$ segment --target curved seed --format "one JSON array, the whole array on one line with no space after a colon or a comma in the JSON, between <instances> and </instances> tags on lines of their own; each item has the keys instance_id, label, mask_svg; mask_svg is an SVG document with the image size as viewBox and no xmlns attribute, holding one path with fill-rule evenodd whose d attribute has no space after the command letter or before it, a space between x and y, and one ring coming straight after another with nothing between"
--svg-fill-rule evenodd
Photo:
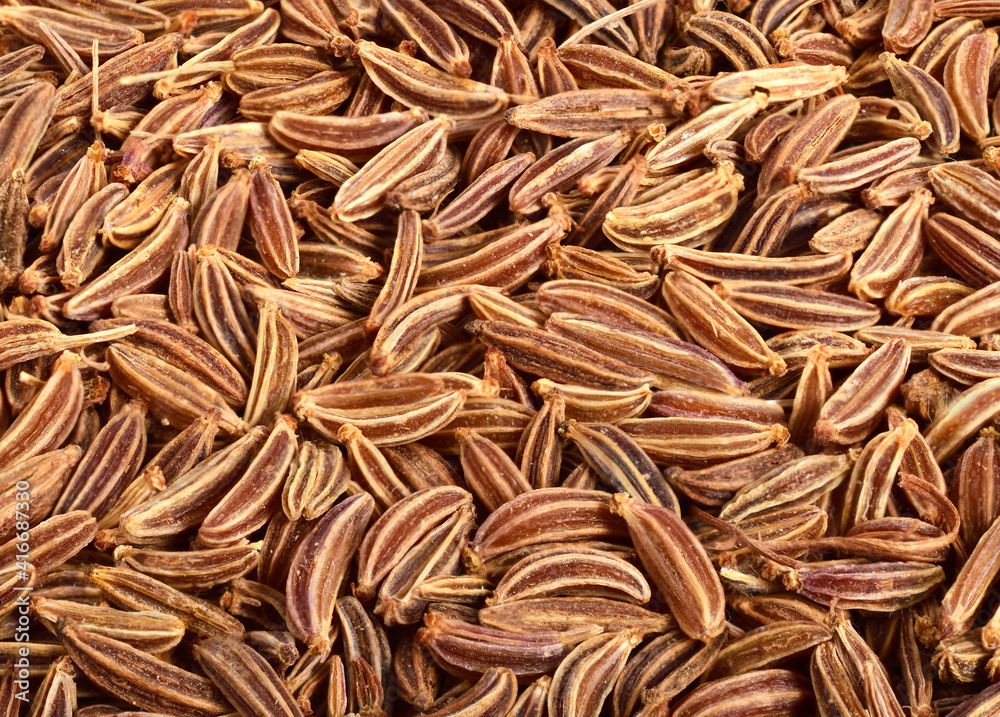
<instances>
[{"instance_id":1,"label":"curved seed","mask_svg":"<svg viewBox=\"0 0 1000 717\"><path fill-rule=\"evenodd\" d=\"M681 629L690 637L704 641L721 634L725 625L725 602L721 582L701 544L676 513L666 508L639 502L623 494L618 494L613 498L612 511L623 518L627 524L641 562L665 598Z\"/></svg>"},{"instance_id":2,"label":"curved seed","mask_svg":"<svg viewBox=\"0 0 1000 717\"><path fill-rule=\"evenodd\" d=\"M180 717L199 717L203 715L225 715L232 709L228 702L210 681L113 639L90 633L69 621L58 628L63 643L74 662L91 681L109 693L141 709L174 714ZM154 686L149 690L136 688L137 684Z\"/></svg>"},{"instance_id":3,"label":"curved seed","mask_svg":"<svg viewBox=\"0 0 1000 717\"><path fill-rule=\"evenodd\" d=\"M348 497L326 514L301 541L291 560L286 589L288 597L288 624L294 635L308 645L311 653L317 655L326 653L329 648L329 635L339 589L354 554L360 544L374 507L374 500L366 494Z\"/></svg>"}]
</instances>

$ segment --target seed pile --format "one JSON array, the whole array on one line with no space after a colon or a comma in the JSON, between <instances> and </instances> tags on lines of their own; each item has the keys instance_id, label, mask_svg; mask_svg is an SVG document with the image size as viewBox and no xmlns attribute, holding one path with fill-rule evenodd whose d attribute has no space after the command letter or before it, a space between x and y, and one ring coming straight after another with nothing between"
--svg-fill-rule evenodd
<instances>
[{"instance_id":1,"label":"seed pile","mask_svg":"<svg viewBox=\"0 0 1000 717\"><path fill-rule=\"evenodd\" d=\"M983 716L1000 714L1000 614L993 591L1000 569L1000 70L996 1L942 0L644 0L620 7L599 0L5 0L0 15L0 716L48 717L134 715L277 717L415 715L478 717Z\"/></svg>"}]
</instances>

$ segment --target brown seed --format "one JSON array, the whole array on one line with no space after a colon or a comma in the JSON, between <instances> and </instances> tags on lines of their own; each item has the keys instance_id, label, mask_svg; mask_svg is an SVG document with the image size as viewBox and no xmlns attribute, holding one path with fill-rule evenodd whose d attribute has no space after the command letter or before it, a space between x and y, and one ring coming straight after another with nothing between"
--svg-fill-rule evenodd
<instances>
[{"instance_id":1,"label":"brown seed","mask_svg":"<svg viewBox=\"0 0 1000 717\"><path fill-rule=\"evenodd\" d=\"M491 115L507 103L507 94L501 90L472 80L442 72L423 62L407 55L383 48L372 42L363 40L356 45L356 52L375 84L387 94L407 106L425 108L430 114L473 119Z\"/></svg>"},{"instance_id":2,"label":"brown seed","mask_svg":"<svg viewBox=\"0 0 1000 717\"><path fill-rule=\"evenodd\" d=\"M846 135L859 110L859 101L851 95L844 95L825 102L800 120L782 136L780 143L767 156L762 166L758 202L795 181L800 170L822 164L835 150Z\"/></svg>"},{"instance_id":3,"label":"brown seed","mask_svg":"<svg viewBox=\"0 0 1000 717\"><path fill-rule=\"evenodd\" d=\"M794 715L810 709L814 696L808 680L796 673L785 670L759 670L737 676L724 678L706 683L685 698L672 713L680 717L690 717L728 714L734 710L759 711L774 715Z\"/></svg>"},{"instance_id":4,"label":"brown seed","mask_svg":"<svg viewBox=\"0 0 1000 717\"><path fill-rule=\"evenodd\" d=\"M990 60L997 44L997 37L995 32L982 32L969 35L958 44L945 66L944 85L955 106L963 133L979 142L989 134L989 108L988 93L990 78Z\"/></svg>"},{"instance_id":5,"label":"brown seed","mask_svg":"<svg viewBox=\"0 0 1000 717\"><path fill-rule=\"evenodd\" d=\"M169 270L174 253L186 246L188 238L188 202L181 198L175 198L152 233L125 257L114 264L110 269L73 296L63 307L64 314L79 320L90 320L98 318L110 305L117 295L141 292L155 284Z\"/></svg>"},{"instance_id":6,"label":"brown seed","mask_svg":"<svg viewBox=\"0 0 1000 717\"><path fill-rule=\"evenodd\" d=\"M595 44L577 44L569 45L565 44L557 50L557 58L569 72L579 87L588 89L621 88L639 89L654 92L666 90L668 95L673 94L673 88L679 84L677 78L653 64L645 63L620 50L610 46Z\"/></svg>"},{"instance_id":7,"label":"brown seed","mask_svg":"<svg viewBox=\"0 0 1000 717\"><path fill-rule=\"evenodd\" d=\"M282 279L290 278L298 274L299 266L297 247L297 238L290 210L280 187L272 176L266 158L256 156L250 163L251 178L249 190L249 220L250 230L264 263L273 274Z\"/></svg>"},{"instance_id":8,"label":"brown seed","mask_svg":"<svg viewBox=\"0 0 1000 717\"><path fill-rule=\"evenodd\" d=\"M746 368L767 369L773 375L781 375L786 369L784 361L767 347L759 333L701 281L684 271L671 271L664 280L662 290L664 298L679 321L698 343L732 365Z\"/></svg>"},{"instance_id":9,"label":"brown seed","mask_svg":"<svg viewBox=\"0 0 1000 717\"><path fill-rule=\"evenodd\" d=\"M259 550L251 545L237 545L232 547L178 552L120 546L115 549L115 558L137 571L153 576L171 586L181 590L201 591L243 576L258 566Z\"/></svg>"},{"instance_id":10,"label":"brown seed","mask_svg":"<svg viewBox=\"0 0 1000 717\"><path fill-rule=\"evenodd\" d=\"M890 53L884 53L879 57L883 67L898 97L912 103L924 119L930 122L934 130L931 136L932 145L944 155L952 154L958 149L960 126L958 112L954 103L940 83L921 68L899 59Z\"/></svg>"},{"instance_id":11,"label":"brown seed","mask_svg":"<svg viewBox=\"0 0 1000 717\"><path fill-rule=\"evenodd\" d=\"M717 679L724 676L742 674L759 669L765 669L812 648L832 638L832 631L825 626L811 621L778 621L750 631L738 639L727 644L718 654L706 674L706 679Z\"/></svg>"},{"instance_id":12,"label":"brown seed","mask_svg":"<svg viewBox=\"0 0 1000 717\"><path fill-rule=\"evenodd\" d=\"M966 439L984 425L994 414L992 403L992 394L1000 388L1000 381L991 378L975 385L961 394L958 399L935 419L925 436L928 444L938 462L946 460L963 444Z\"/></svg>"},{"instance_id":13,"label":"brown seed","mask_svg":"<svg viewBox=\"0 0 1000 717\"><path fill-rule=\"evenodd\" d=\"M105 515L117 501L122 492L138 472L146 447L145 420L146 406L131 400L114 416L109 420L93 440L64 489L63 496L53 509L56 514L84 509L99 519Z\"/></svg>"},{"instance_id":14,"label":"brown seed","mask_svg":"<svg viewBox=\"0 0 1000 717\"><path fill-rule=\"evenodd\" d=\"M891 400L902 382L909 364L910 354L909 344L902 340L893 340L878 349L855 370L850 377L825 403L815 427L816 436L821 443L848 445L867 436L879 422L881 411Z\"/></svg>"},{"instance_id":15,"label":"brown seed","mask_svg":"<svg viewBox=\"0 0 1000 717\"><path fill-rule=\"evenodd\" d=\"M108 607L87 605L68 600L36 598L33 606L35 616L50 630L55 632L60 620L72 621L90 634L103 636L123 642L145 652L154 653L164 652L179 644L184 635L185 625L177 618L153 611L129 612Z\"/></svg>"},{"instance_id":16,"label":"brown seed","mask_svg":"<svg viewBox=\"0 0 1000 717\"><path fill-rule=\"evenodd\" d=\"M223 715L231 708L209 680L178 668L169 663L146 654L116 640L92 634L70 622L59 626L60 636L74 662L90 680L117 697L142 709L157 710L166 709L182 717L194 717L200 714Z\"/></svg>"},{"instance_id":17,"label":"brown seed","mask_svg":"<svg viewBox=\"0 0 1000 717\"><path fill-rule=\"evenodd\" d=\"M600 713L606 699L611 693L614 684L624 668L630 654L642 637L627 629L617 633L595 636L577 646L566 658L555 672L548 694L548 713L554 717L594 716Z\"/></svg>"},{"instance_id":18,"label":"brown seed","mask_svg":"<svg viewBox=\"0 0 1000 717\"><path fill-rule=\"evenodd\" d=\"M995 225L998 208L991 192L994 187L1000 185L997 180L986 171L970 166L942 166L930 169L928 175L931 180L935 194L943 201L974 222L987 229Z\"/></svg>"},{"instance_id":19,"label":"brown seed","mask_svg":"<svg viewBox=\"0 0 1000 717\"><path fill-rule=\"evenodd\" d=\"M227 493L216 502L202 522L198 532L198 542L210 547L220 547L235 543L264 525L277 508L279 493L297 446L294 421L286 416L278 418L264 443L243 474Z\"/></svg>"},{"instance_id":20,"label":"brown seed","mask_svg":"<svg viewBox=\"0 0 1000 717\"><path fill-rule=\"evenodd\" d=\"M701 545L679 517L667 508L640 503L619 493L615 498L611 509L626 520L641 561L666 599L681 628L692 638L704 640L719 635L724 628L724 613L725 601L720 580Z\"/></svg>"},{"instance_id":21,"label":"brown seed","mask_svg":"<svg viewBox=\"0 0 1000 717\"><path fill-rule=\"evenodd\" d=\"M784 583L792 590L820 604L830 605L834 603L846 609L861 609L877 612L893 612L903 607L911 606L926 597L945 577L940 567L923 563L900 563L872 563L860 565L832 565L825 567L820 563L812 563L807 570L791 571L784 576Z\"/></svg>"},{"instance_id":22,"label":"brown seed","mask_svg":"<svg viewBox=\"0 0 1000 717\"><path fill-rule=\"evenodd\" d=\"M71 431L82 408L83 390L79 364L82 360L75 354L65 351L56 359L49 377L42 389L20 413L0 439L0 460L5 464L20 458L25 459L54 449L63 443Z\"/></svg>"},{"instance_id":23,"label":"brown seed","mask_svg":"<svg viewBox=\"0 0 1000 717\"><path fill-rule=\"evenodd\" d=\"M468 715L491 715L508 714L514 706L517 695L517 679L514 673L505 668L491 668L484 673L481 678L460 697L442 708L426 713L431 717L456 717Z\"/></svg>"}]
</instances>

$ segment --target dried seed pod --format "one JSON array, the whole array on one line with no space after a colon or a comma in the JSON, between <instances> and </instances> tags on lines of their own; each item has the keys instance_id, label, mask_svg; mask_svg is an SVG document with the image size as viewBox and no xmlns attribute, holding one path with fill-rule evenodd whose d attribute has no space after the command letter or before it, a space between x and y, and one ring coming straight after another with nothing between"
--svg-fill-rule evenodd
<instances>
[{"instance_id":1,"label":"dried seed pod","mask_svg":"<svg viewBox=\"0 0 1000 717\"><path fill-rule=\"evenodd\" d=\"M892 399L901 384L909 365L910 347L906 341L897 339L886 343L865 360L825 403L815 427L816 436L821 443L848 445L867 436L879 422L882 410Z\"/></svg>"},{"instance_id":2,"label":"dried seed pod","mask_svg":"<svg viewBox=\"0 0 1000 717\"><path fill-rule=\"evenodd\" d=\"M353 554L357 550L374 507L374 500L369 496L363 494L347 498L328 512L304 538L292 558L288 576L287 592L289 597L288 608L289 627L298 638L307 643L312 654L323 654L329 650L329 634L340 584L343 579Z\"/></svg>"},{"instance_id":3,"label":"dried seed pod","mask_svg":"<svg viewBox=\"0 0 1000 717\"><path fill-rule=\"evenodd\" d=\"M549 542L620 537L626 534L626 526L611 513L608 496L602 492L559 488L531 490L495 510L479 529L466 555L466 562L474 569L483 565L483 561L529 546ZM526 526L534 526L532 533L525 533Z\"/></svg>"},{"instance_id":4,"label":"dried seed pod","mask_svg":"<svg viewBox=\"0 0 1000 717\"><path fill-rule=\"evenodd\" d=\"M706 674L706 679L717 679L721 677L740 674L777 665L832 638L833 633L827 626L810 621L777 621L750 631L724 647L719 652Z\"/></svg>"},{"instance_id":5,"label":"dried seed pod","mask_svg":"<svg viewBox=\"0 0 1000 717\"><path fill-rule=\"evenodd\" d=\"M360 546L358 559L359 567L358 580L354 588L355 594L366 601L374 596L381 581L413 545L454 511L472 502L472 496L465 490L456 486L448 486L419 491L397 502L385 511L366 534ZM414 523L418 528L413 530Z\"/></svg>"},{"instance_id":6,"label":"dried seed pod","mask_svg":"<svg viewBox=\"0 0 1000 717\"><path fill-rule=\"evenodd\" d=\"M116 640L90 633L70 621L59 626L60 637L74 663L94 684L130 704L146 710L167 710L182 717L194 717L199 714L224 715L232 708L210 680L186 671ZM160 687L155 690L145 689L139 685L153 685Z\"/></svg>"},{"instance_id":7,"label":"dried seed pod","mask_svg":"<svg viewBox=\"0 0 1000 717\"><path fill-rule=\"evenodd\" d=\"M924 119L931 123L934 131L931 136L932 145L943 155L949 155L957 151L959 143L960 123L959 116L955 104L938 81L919 67L897 58L892 53L883 53L880 58L883 67L898 97L913 104Z\"/></svg>"},{"instance_id":8,"label":"dried seed pod","mask_svg":"<svg viewBox=\"0 0 1000 717\"><path fill-rule=\"evenodd\" d=\"M194 646L195 658L229 702L237 706L243 713L256 714L266 711L270 714L298 717L303 714L284 682L269 664L251 647L235 640L222 638L212 638Z\"/></svg>"},{"instance_id":9,"label":"dried seed pod","mask_svg":"<svg viewBox=\"0 0 1000 717\"><path fill-rule=\"evenodd\" d=\"M308 520L315 520L328 511L340 495L347 489L351 477L340 448L306 441L299 444L297 454L293 460L282 494L282 504L285 515L292 521L304 516Z\"/></svg>"},{"instance_id":10,"label":"dried seed pod","mask_svg":"<svg viewBox=\"0 0 1000 717\"><path fill-rule=\"evenodd\" d=\"M248 425L271 424L287 403L295 388L295 368L298 362L298 345L291 326L284 318L276 304L267 301L259 311L259 322L257 334L256 360L253 378L248 395L244 418Z\"/></svg>"},{"instance_id":11,"label":"dried seed pod","mask_svg":"<svg viewBox=\"0 0 1000 717\"><path fill-rule=\"evenodd\" d=\"M651 596L649 585L638 570L622 559L596 550L557 548L539 550L512 565L493 590L493 595L486 600L487 607L551 596L607 597L641 604L648 602Z\"/></svg>"},{"instance_id":12,"label":"dried seed pod","mask_svg":"<svg viewBox=\"0 0 1000 717\"><path fill-rule=\"evenodd\" d=\"M664 280L662 290L664 298L684 328L701 345L732 365L747 368L767 368L772 375L781 375L786 369L784 361L767 347L759 333L700 280L683 271L671 271Z\"/></svg>"},{"instance_id":13,"label":"dried seed pod","mask_svg":"<svg viewBox=\"0 0 1000 717\"><path fill-rule=\"evenodd\" d=\"M851 95L843 95L827 101L798 121L782 137L779 144L768 154L761 168L761 175L758 181L758 203L764 199L795 181L799 171L805 168L822 164L833 153L844 138L860 109L859 101Z\"/></svg>"},{"instance_id":14,"label":"dried seed pod","mask_svg":"<svg viewBox=\"0 0 1000 717\"><path fill-rule=\"evenodd\" d=\"M219 499L203 521L198 531L199 542L210 547L219 547L237 542L264 525L277 508L278 496L297 446L294 421L286 416L278 418L261 448L242 476L223 497Z\"/></svg>"},{"instance_id":15,"label":"dried seed pod","mask_svg":"<svg viewBox=\"0 0 1000 717\"><path fill-rule=\"evenodd\" d=\"M922 563L877 563L864 564L824 565L818 562L786 573L783 580L788 588L813 601L826 605L835 604L845 609L860 609L875 612L892 612L915 604L926 597L944 578L943 570L939 566Z\"/></svg>"},{"instance_id":16,"label":"dried seed pod","mask_svg":"<svg viewBox=\"0 0 1000 717\"><path fill-rule=\"evenodd\" d=\"M625 518L641 561L666 599L681 628L692 638L704 640L721 634L724 628L724 612L725 602L721 583L702 546L679 517L667 508L640 503L619 493L614 500L611 510Z\"/></svg>"},{"instance_id":17,"label":"dried seed pod","mask_svg":"<svg viewBox=\"0 0 1000 717\"><path fill-rule=\"evenodd\" d=\"M976 141L980 141L988 135L990 126L988 93L990 80L990 59L997 48L997 36L995 32L987 31L966 36L957 46L945 66L944 85L955 106L963 133Z\"/></svg>"},{"instance_id":18,"label":"dried seed pod","mask_svg":"<svg viewBox=\"0 0 1000 717\"><path fill-rule=\"evenodd\" d=\"M63 308L64 315L79 320L90 320L98 318L109 308L115 297L125 294L141 292L152 286L169 271L174 253L188 245L188 202L181 198L175 198L152 233L132 251L67 301Z\"/></svg>"},{"instance_id":19,"label":"dried seed pod","mask_svg":"<svg viewBox=\"0 0 1000 717\"><path fill-rule=\"evenodd\" d=\"M424 616L425 627L418 632L417 642L426 647L439 665L448 672L465 677L471 677L485 673L498 661L503 661L519 679L534 677L555 669L572 648L560 634L549 630L537 631L531 634L520 634L472 624L435 610ZM575 633L584 639L594 634L596 630L581 627Z\"/></svg>"},{"instance_id":20,"label":"dried seed pod","mask_svg":"<svg viewBox=\"0 0 1000 717\"><path fill-rule=\"evenodd\" d=\"M356 44L356 52L373 81L383 92L409 107L423 107L429 114L474 119L489 116L505 106L508 95L500 89L472 80L442 72L423 62L407 55L383 48L370 41L362 40Z\"/></svg>"},{"instance_id":21,"label":"dried seed pod","mask_svg":"<svg viewBox=\"0 0 1000 717\"><path fill-rule=\"evenodd\" d=\"M363 169L346 181L338 194L331 209L340 220L349 221L370 217L383 207L387 194L394 185L431 164L444 152L446 135L455 122L449 119L438 119L426 123L411 130L389 145L365 165Z\"/></svg>"},{"instance_id":22,"label":"dried seed pod","mask_svg":"<svg viewBox=\"0 0 1000 717\"><path fill-rule=\"evenodd\" d=\"M219 427L228 433L237 434L243 431L246 427L220 393L184 371L153 355L128 346L116 345L108 348L107 357L112 378L126 393L148 405L151 412L169 425L186 428L206 412L216 408L219 412Z\"/></svg>"},{"instance_id":23,"label":"dried seed pod","mask_svg":"<svg viewBox=\"0 0 1000 717\"><path fill-rule=\"evenodd\" d=\"M93 440L64 489L62 497L53 509L54 513L67 513L74 510L86 510L99 519L105 515L117 501L122 492L138 472L146 447L145 420L146 406L131 400L105 425Z\"/></svg>"},{"instance_id":24,"label":"dried seed pod","mask_svg":"<svg viewBox=\"0 0 1000 717\"><path fill-rule=\"evenodd\" d=\"M248 195L249 203L249 228L265 266L279 279L287 279L295 276L299 270L296 232L288 204L278 183L272 176L266 158L256 156L249 164L251 178Z\"/></svg>"},{"instance_id":25,"label":"dried seed pod","mask_svg":"<svg viewBox=\"0 0 1000 717\"><path fill-rule=\"evenodd\" d=\"M725 714L733 710L757 711L777 715L791 715L810 709L814 698L809 680L796 673L786 670L759 670L736 676L723 678L706 683L686 697L671 713L681 717L689 717Z\"/></svg>"},{"instance_id":26,"label":"dried seed pod","mask_svg":"<svg viewBox=\"0 0 1000 717\"><path fill-rule=\"evenodd\" d=\"M803 457L776 468L740 489L720 512L720 519L732 522L739 521L779 507L810 504L834 489L847 477L854 461L848 454Z\"/></svg>"},{"instance_id":27,"label":"dried seed pod","mask_svg":"<svg viewBox=\"0 0 1000 717\"><path fill-rule=\"evenodd\" d=\"M201 591L241 577L257 567L260 551L253 546L244 545L195 551L177 552L138 548L123 545L115 549L115 559L142 573L153 576L178 590Z\"/></svg>"},{"instance_id":28,"label":"dried seed pod","mask_svg":"<svg viewBox=\"0 0 1000 717\"><path fill-rule=\"evenodd\" d=\"M928 172L935 194L943 201L974 222L987 229L993 226L997 216L997 205L991 194L993 187L1000 186L1000 182L987 172L976 167L962 165L953 167L943 166L931 168Z\"/></svg>"},{"instance_id":29,"label":"dried seed pod","mask_svg":"<svg viewBox=\"0 0 1000 717\"><path fill-rule=\"evenodd\" d=\"M71 432L82 409L83 397L82 379L79 366L81 359L75 354L65 351L56 359L49 377L42 389L20 413L0 439L0 460L5 465L19 459L25 459L56 448L61 445Z\"/></svg>"},{"instance_id":30,"label":"dried seed pod","mask_svg":"<svg viewBox=\"0 0 1000 717\"><path fill-rule=\"evenodd\" d=\"M417 623L430 602L420 594L419 587L428 581L440 577L450 577L459 568L467 534L472 527L472 509L466 505L452 517L430 532L408 552L404 558L390 571L380 588L375 613L381 616L387 625L403 625Z\"/></svg>"},{"instance_id":31,"label":"dried seed pod","mask_svg":"<svg viewBox=\"0 0 1000 717\"><path fill-rule=\"evenodd\" d=\"M628 629L617 633L595 636L577 646L566 658L555 672L548 694L548 713L554 717L594 717L601 712L604 702L625 666L632 649L640 642L641 638Z\"/></svg>"},{"instance_id":32,"label":"dried seed pod","mask_svg":"<svg viewBox=\"0 0 1000 717\"><path fill-rule=\"evenodd\" d=\"M517 677L507 668L491 668L485 672L479 680L459 697L442 708L426 713L431 717L462 717L473 714L492 715L508 714L514 706L517 695Z\"/></svg>"},{"instance_id":33,"label":"dried seed pod","mask_svg":"<svg viewBox=\"0 0 1000 717\"><path fill-rule=\"evenodd\" d=\"M620 129L640 131L656 120L665 120L673 116L673 107L656 94L642 89L620 88L603 88L586 90L572 90L508 110L504 118L515 127L560 137L596 139L607 136Z\"/></svg>"}]
</instances>

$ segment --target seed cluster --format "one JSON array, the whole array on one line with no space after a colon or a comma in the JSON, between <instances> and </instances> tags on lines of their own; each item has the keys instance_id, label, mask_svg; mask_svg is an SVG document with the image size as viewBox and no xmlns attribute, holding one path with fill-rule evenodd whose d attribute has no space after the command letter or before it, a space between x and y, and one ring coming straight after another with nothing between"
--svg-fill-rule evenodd
<instances>
[{"instance_id":1,"label":"seed cluster","mask_svg":"<svg viewBox=\"0 0 1000 717\"><path fill-rule=\"evenodd\" d=\"M1000 713L1000 614L992 591L1000 572L1000 95L999 2L969 0L539 0L4 0L0 11L0 717L308 717L765 717L985 717Z\"/></svg>"}]
</instances>

